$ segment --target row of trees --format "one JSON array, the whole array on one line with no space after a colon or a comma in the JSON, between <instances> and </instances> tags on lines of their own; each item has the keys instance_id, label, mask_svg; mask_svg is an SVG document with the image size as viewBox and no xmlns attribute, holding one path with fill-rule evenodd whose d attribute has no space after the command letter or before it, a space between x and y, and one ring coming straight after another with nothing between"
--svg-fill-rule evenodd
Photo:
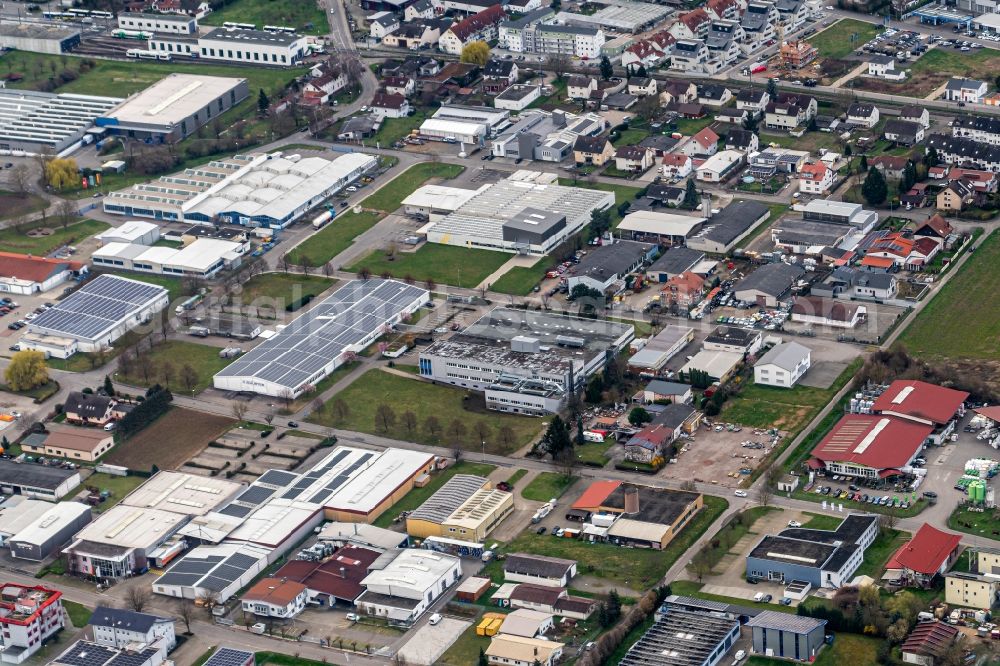
<instances>
[{"instance_id":1,"label":"row of trees","mask_svg":"<svg viewBox=\"0 0 1000 666\"><path fill-rule=\"evenodd\" d=\"M170 391L158 384L156 384L146 391L145 399L137 405L118 422L117 434L124 438L145 428L168 410L173 397Z\"/></svg>"}]
</instances>

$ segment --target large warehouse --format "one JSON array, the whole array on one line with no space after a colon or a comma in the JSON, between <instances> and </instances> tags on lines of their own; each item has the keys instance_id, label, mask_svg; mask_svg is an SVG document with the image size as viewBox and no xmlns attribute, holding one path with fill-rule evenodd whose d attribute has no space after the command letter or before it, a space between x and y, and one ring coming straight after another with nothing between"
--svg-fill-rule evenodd
<instances>
[{"instance_id":1,"label":"large warehouse","mask_svg":"<svg viewBox=\"0 0 1000 666\"><path fill-rule=\"evenodd\" d=\"M434 381L485 392L487 408L525 414L547 414L559 410L571 386L578 391L591 375L603 370L608 355L624 348L634 337L634 326L603 320L587 319L542 312L497 308L449 339L436 342L422 351L419 358L419 375Z\"/></svg>"},{"instance_id":2,"label":"large warehouse","mask_svg":"<svg viewBox=\"0 0 1000 666\"><path fill-rule=\"evenodd\" d=\"M200 546L191 551L174 563L167 572L156 579L151 587L155 593L178 598L195 600L200 597L212 596L217 603L223 603L248 584L264 570L268 564L269 549L243 544L223 544L216 546Z\"/></svg>"},{"instance_id":3,"label":"large warehouse","mask_svg":"<svg viewBox=\"0 0 1000 666\"><path fill-rule=\"evenodd\" d=\"M408 535L422 539L431 536L445 537L472 542L482 542L495 527L514 510L513 494L491 488L488 479L472 475L459 474L450 479L426 501L406 518L406 528Z\"/></svg>"},{"instance_id":4,"label":"large warehouse","mask_svg":"<svg viewBox=\"0 0 1000 666\"><path fill-rule=\"evenodd\" d=\"M71 51L80 44L80 31L74 27L63 24L58 25L22 22L14 22L2 21L0 25L0 48L59 55Z\"/></svg>"},{"instance_id":5,"label":"large warehouse","mask_svg":"<svg viewBox=\"0 0 1000 666\"><path fill-rule=\"evenodd\" d=\"M478 191L452 213L423 227L429 242L526 254L545 255L560 243L590 222L592 211L610 208L616 202L613 192L557 185L552 174L520 171L508 178Z\"/></svg>"},{"instance_id":6,"label":"large warehouse","mask_svg":"<svg viewBox=\"0 0 1000 666\"><path fill-rule=\"evenodd\" d=\"M864 477L871 480L887 478L898 474L915 459L934 430L933 426L884 415L856 414L846 414L830 431L813 450L809 466L814 469L826 469L829 473Z\"/></svg>"},{"instance_id":7,"label":"large warehouse","mask_svg":"<svg viewBox=\"0 0 1000 666\"><path fill-rule=\"evenodd\" d=\"M378 159L361 153L349 153L330 159L275 152L243 154L209 163L109 194L103 200L103 211L113 214L176 221L184 220L201 224L210 224L218 218L230 223L256 227L284 228L302 215L377 167Z\"/></svg>"},{"instance_id":8,"label":"large warehouse","mask_svg":"<svg viewBox=\"0 0 1000 666\"><path fill-rule=\"evenodd\" d=\"M110 346L125 333L140 326L168 305L169 297L166 288L112 275L101 275L31 321L28 329L31 334L60 338L65 340L79 351L94 352Z\"/></svg>"},{"instance_id":9,"label":"large warehouse","mask_svg":"<svg viewBox=\"0 0 1000 666\"><path fill-rule=\"evenodd\" d=\"M326 377L344 362L345 354L360 352L387 330L430 300L430 293L425 289L393 280L369 279L350 281L330 296L293 321L276 335L261 344L214 376L214 387L224 390L247 391L278 397L296 397Z\"/></svg>"},{"instance_id":10,"label":"large warehouse","mask_svg":"<svg viewBox=\"0 0 1000 666\"><path fill-rule=\"evenodd\" d=\"M61 502L50 505L48 510L10 538L8 542L12 557L34 561L43 561L62 546L79 530L90 522L92 515L89 505L76 502Z\"/></svg>"},{"instance_id":11,"label":"large warehouse","mask_svg":"<svg viewBox=\"0 0 1000 666\"><path fill-rule=\"evenodd\" d=\"M141 245L137 243L109 243L96 250L92 256L92 261L96 267L106 266L113 270L130 271L209 279L224 269L237 268L251 247L249 242L235 242L219 239L201 238L181 248Z\"/></svg>"},{"instance_id":12,"label":"large warehouse","mask_svg":"<svg viewBox=\"0 0 1000 666\"><path fill-rule=\"evenodd\" d=\"M140 92L132 96L95 122L100 127L106 127L111 133L145 141L175 143L194 133L201 127L248 97L249 91L247 79L176 73L172 73Z\"/></svg>"},{"instance_id":13,"label":"large warehouse","mask_svg":"<svg viewBox=\"0 0 1000 666\"><path fill-rule=\"evenodd\" d=\"M0 150L11 150L58 155L67 154L79 147L80 142L97 118L106 113L122 101L118 98L71 94L58 94L34 91L0 88Z\"/></svg>"},{"instance_id":14,"label":"large warehouse","mask_svg":"<svg viewBox=\"0 0 1000 666\"><path fill-rule=\"evenodd\" d=\"M32 499L59 500L82 483L79 471L61 469L63 468L27 463L16 463L8 459L0 459L0 487L11 489L12 494L25 496Z\"/></svg>"}]
</instances>

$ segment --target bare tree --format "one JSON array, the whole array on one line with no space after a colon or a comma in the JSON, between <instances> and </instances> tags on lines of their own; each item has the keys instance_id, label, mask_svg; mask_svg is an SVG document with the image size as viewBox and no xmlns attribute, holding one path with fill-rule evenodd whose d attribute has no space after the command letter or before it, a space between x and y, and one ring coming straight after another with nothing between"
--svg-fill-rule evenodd
<instances>
[{"instance_id":1,"label":"bare tree","mask_svg":"<svg viewBox=\"0 0 1000 666\"><path fill-rule=\"evenodd\" d=\"M879 523L879 529L882 534L886 533L895 529L898 521L898 516L894 509L889 508L885 513L880 516Z\"/></svg>"},{"instance_id":2,"label":"bare tree","mask_svg":"<svg viewBox=\"0 0 1000 666\"><path fill-rule=\"evenodd\" d=\"M454 459L456 464L462 461L464 454L464 450L457 446L452 449L452 455Z\"/></svg>"},{"instance_id":3,"label":"bare tree","mask_svg":"<svg viewBox=\"0 0 1000 666\"><path fill-rule=\"evenodd\" d=\"M568 55L559 53L552 53L547 56L545 68L550 71L555 75L557 81L561 81L571 66L571 62Z\"/></svg>"},{"instance_id":4,"label":"bare tree","mask_svg":"<svg viewBox=\"0 0 1000 666\"><path fill-rule=\"evenodd\" d=\"M275 417L275 413L273 407L269 407L267 411L264 416L264 420L267 425L271 425Z\"/></svg>"},{"instance_id":5,"label":"bare tree","mask_svg":"<svg viewBox=\"0 0 1000 666\"><path fill-rule=\"evenodd\" d=\"M175 368L172 362L166 359L161 362L159 367L160 375L164 385L169 388L175 375Z\"/></svg>"},{"instance_id":6,"label":"bare tree","mask_svg":"<svg viewBox=\"0 0 1000 666\"><path fill-rule=\"evenodd\" d=\"M371 276L371 270L363 265L357 272L357 278L364 281L368 280Z\"/></svg>"},{"instance_id":7,"label":"bare tree","mask_svg":"<svg viewBox=\"0 0 1000 666\"><path fill-rule=\"evenodd\" d=\"M10 182L15 193L19 196L24 196L30 191L32 182L31 174L29 169L24 163L13 168L10 173Z\"/></svg>"},{"instance_id":8,"label":"bare tree","mask_svg":"<svg viewBox=\"0 0 1000 666\"><path fill-rule=\"evenodd\" d=\"M136 353L136 364L138 372L142 377L144 382L148 384L154 369L154 363L151 357L146 353Z\"/></svg>"},{"instance_id":9,"label":"bare tree","mask_svg":"<svg viewBox=\"0 0 1000 666\"><path fill-rule=\"evenodd\" d=\"M690 572L696 576L698 581L701 582L705 576L710 574L712 570L712 565L710 556L706 549L702 548L695 554L686 566Z\"/></svg>"},{"instance_id":10,"label":"bare tree","mask_svg":"<svg viewBox=\"0 0 1000 666\"><path fill-rule=\"evenodd\" d=\"M192 603L182 599L177 605L177 616L185 624L185 635L191 635L191 624L194 614L194 607Z\"/></svg>"},{"instance_id":11,"label":"bare tree","mask_svg":"<svg viewBox=\"0 0 1000 666\"><path fill-rule=\"evenodd\" d=\"M441 435L442 427L440 420L435 415L431 415L425 418L424 425L425 429L431 437L437 438Z\"/></svg>"},{"instance_id":12,"label":"bare tree","mask_svg":"<svg viewBox=\"0 0 1000 666\"><path fill-rule=\"evenodd\" d=\"M289 389L285 388L280 391L278 397L284 402L286 411L290 409L294 396L293 392Z\"/></svg>"},{"instance_id":13,"label":"bare tree","mask_svg":"<svg viewBox=\"0 0 1000 666\"><path fill-rule=\"evenodd\" d=\"M198 381L198 372L189 364L185 364L180 368L179 375L180 382L188 393L192 393Z\"/></svg>"},{"instance_id":14,"label":"bare tree","mask_svg":"<svg viewBox=\"0 0 1000 666\"><path fill-rule=\"evenodd\" d=\"M239 422L243 422L249 407L247 403L241 400L234 400L231 404L231 412L234 418Z\"/></svg>"},{"instance_id":15,"label":"bare tree","mask_svg":"<svg viewBox=\"0 0 1000 666\"><path fill-rule=\"evenodd\" d=\"M345 420L350 415L350 409L348 404L344 399L337 397L330 404L330 408L336 420L341 421Z\"/></svg>"},{"instance_id":16,"label":"bare tree","mask_svg":"<svg viewBox=\"0 0 1000 666\"><path fill-rule=\"evenodd\" d=\"M516 441L516 435L513 429L509 426L504 425L498 430L497 437L497 442L506 450L511 448Z\"/></svg>"},{"instance_id":17,"label":"bare tree","mask_svg":"<svg viewBox=\"0 0 1000 666\"><path fill-rule=\"evenodd\" d=\"M322 272L324 276L328 277L332 276L333 272L332 266L330 262L325 262L322 266Z\"/></svg>"},{"instance_id":18,"label":"bare tree","mask_svg":"<svg viewBox=\"0 0 1000 666\"><path fill-rule=\"evenodd\" d=\"M473 427L473 431L478 441L483 442L489 442L492 434L492 429L489 424L485 421L480 420L475 423Z\"/></svg>"},{"instance_id":19,"label":"bare tree","mask_svg":"<svg viewBox=\"0 0 1000 666\"><path fill-rule=\"evenodd\" d=\"M71 223L77 219L79 215L79 210L77 206L74 202L67 200L61 200L57 207L57 212L58 218L63 228L66 229L69 225Z\"/></svg>"},{"instance_id":20,"label":"bare tree","mask_svg":"<svg viewBox=\"0 0 1000 666\"><path fill-rule=\"evenodd\" d=\"M467 434L467 428L461 420L456 418L451 421L448 428L448 434L453 444L460 444Z\"/></svg>"},{"instance_id":21,"label":"bare tree","mask_svg":"<svg viewBox=\"0 0 1000 666\"><path fill-rule=\"evenodd\" d=\"M140 584L136 584L128 588L124 597L124 601L128 608L140 614L148 603L150 595L148 589Z\"/></svg>"},{"instance_id":22,"label":"bare tree","mask_svg":"<svg viewBox=\"0 0 1000 666\"><path fill-rule=\"evenodd\" d=\"M768 506L773 496L773 489L766 481L760 484L758 491L758 501L761 506Z\"/></svg>"},{"instance_id":23,"label":"bare tree","mask_svg":"<svg viewBox=\"0 0 1000 666\"><path fill-rule=\"evenodd\" d=\"M279 261L281 268L283 272L288 273L290 269L291 263L287 252L281 256Z\"/></svg>"},{"instance_id":24,"label":"bare tree","mask_svg":"<svg viewBox=\"0 0 1000 666\"><path fill-rule=\"evenodd\" d=\"M412 436L417 426L417 416L412 410L408 410L403 412L400 419L403 426L407 430L408 435Z\"/></svg>"},{"instance_id":25,"label":"bare tree","mask_svg":"<svg viewBox=\"0 0 1000 666\"><path fill-rule=\"evenodd\" d=\"M553 458L553 462L560 474L567 478L571 478L575 476L575 472L578 462L574 448L571 446L558 452Z\"/></svg>"},{"instance_id":26,"label":"bare tree","mask_svg":"<svg viewBox=\"0 0 1000 666\"><path fill-rule=\"evenodd\" d=\"M378 430L382 432L388 432L395 424L396 420L396 416L394 411L388 404L382 403L376 407L375 414L375 425Z\"/></svg>"}]
</instances>

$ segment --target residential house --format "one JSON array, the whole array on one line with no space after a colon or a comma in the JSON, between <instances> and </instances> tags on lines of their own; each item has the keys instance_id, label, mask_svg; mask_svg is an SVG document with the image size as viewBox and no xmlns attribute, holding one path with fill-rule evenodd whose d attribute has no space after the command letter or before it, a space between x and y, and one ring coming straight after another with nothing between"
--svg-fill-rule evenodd
<instances>
[{"instance_id":1,"label":"residential house","mask_svg":"<svg viewBox=\"0 0 1000 666\"><path fill-rule=\"evenodd\" d=\"M677 21L667 29L673 37L678 41L685 40L699 40L703 39L707 36L712 19L704 9L700 7L677 16Z\"/></svg>"},{"instance_id":2,"label":"residential house","mask_svg":"<svg viewBox=\"0 0 1000 666\"><path fill-rule=\"evenodd\" d=\"M664 178L669 179L681 179L685 178L691 174L693 170L693 163L690 156L680 153L668 154L662 157L662 167L661 172Z\"/></svg>"},{"instance_id":3,"label":"residential house","mask_svg":"<svg viewBox=\"0 0 1000 666\"><path fill-rule=\"evenodd\" d=\"M680 147L678 152L692 157L697 156L713 156L718 150L718 146L720 139L719 135L713 131L710 127L705 127L683 144Z\"/></svg>"},{"instance_id":4,"label":"residential house","mask_svg":"<svg viewBox=\"0 0 1000 666\"><path fill-rule=\"evenodd\" d=\"M698 103L714 107L721 107L727 105L733 97L732 93L726 86L718 84L702 84L698 89Z\"/></svg>"},{"instance_id":5,"label":"residential house","mask_svg":"<svg viewBox=\"0 0 1000 666\"><path fill-rule=\"evenodd\" d=\"M951 123L952 131L952 136L968 138L983 143L994 145L1000 144L1000 120L991 116L960 115Z\"/></svg>"},{"instance_id":6,"label":"residential house","mask_svg":"<svg viewBox=\"0 0 1000 666\"><path fill-rule=\"evenodd\" d=\"M822 162L806 163L799 172L799 191L805 194L824 195L828 193L834 182L836 173Z\"/></svg>"},{"instance_id":7,"label":"residential house","mask_svg":"<svg viewBox=\"0 0 1000 666\"><path fill-rule=\"evenodd\" d=\"M754 380L756 384L785 388L792 388L811 367L811 349L794 341L779 343L773 347L760 358L754 366Z\"/></svg>"},{"instance_id":8,"label":"residential house","mask_svg":"<svg viewBox=\"0 0 1000 666\"><path fill-rule=\"evenodd\" d=\"M996 172L1000 172L1000 147L975 141L964 137L956 137L938 134L932 134L927 137L925 144L927 150L935 149L940 160L946 164L965 166Z\"/></svg>"},{"instance_id":9,"label":"residential house","mask_svg":"<svg viewBox=\"0 0 1000 666\"><path fill-rule=\"evenodd\" d=\"M638 401L647 404L653 404L658 402L687 403L692 399L691 385L655 379L650 382L632 398L634 402Z\"/></svg>"},{"instance_id":10,"label":"residential house","mask_svg":"<svg viewBox=\"0 0 1000 666\"><path fill-rule=\"evenodd\" d=\"M648 68L655 67L665 60L675 39L670 35L671 42L666 48L651 40L639 40L625 49L621 56L621 64L625 69L643 67Z\"/></svg>"},{"instance_id":11,"label":"residential house","mask_svg":"<svg viewBox=\"0 0 1000 666\"><path fill-rule=\"evenodd\" d=\"M761 307L776 307L789 301L792 289L805 272L802 266L779 262L762 265L738 281L734 286L734 295L739 300L756 304Z\"/></svg>"},{"instance_id":12,"label":"residential house","mask_svg":"<svg viewBox=\"0 0 1000 666\"><path fill-rule=\"evenodd\" d=\"M572 99L589 99L594 92L598 90L598 83L596 78L590 76L580 75L571 75L567 82L567 95Z\"/></svg>"},{"instance_id":13,"label":"residential house","mask_svg":"<svg viewBox=\"0 0 1000 666\"><path fill-rule=\"evenodd\" d=\"M681 39L675 43L670 65L670 69L693 74L714 74L721 69L721 63L717 60L712 59L711 54L706 43L702 40Z\"/></svg>"},{"instance_id":14,"label":"residential house","mask_svg":"<svg viewBox=\"0 0 1000 666\"><path fill-rule=\"evenodd\" d=\"M414 50L429 48L438 44L442 31L446 30L453 23L451 18L444 17L432 19L424 19L402 24L400 29L386 36L383 40L383 45Z\"/></svg>"},{"instance_id":15,"label":"residential house","mask_svg":"<svg viewBox=\"0 0 1000 666\"><path fill-rule=\"evenodd\" d=\"M717 122L727 124L738 127L743 127L752 116L747 110L739 110L732 106L728 106L721 109L717 112L715 117Z\"/></svg>"},{"instance_id":16,"label":"residential house","mask_svg":"<svg viewBox=\"0 0 1000 666\"><path fill-rule=\"evenodd\" d=\"M776 0L775 5L778 11L781 25L785 32L792 32L802 26L808 17L810 12L806 0Z\"/></svg>"},{"instance_id":17,"label":"residential house","mask_svg":"<svg viewBox=\"0 0 1000 666\"><path fill-rule=\"evenodd\" d=\"M649 36L648 40L652 42L661 49L664 54L664 57L668 56L672 49L673 44L676 42L676 38L667 30L663 30Z\"/></svg>"},{"instance_id":18,"label":"residential house","mask_svg":"<svg viewBox=\"0 0 1000 666\"><path fill-rule=\"evenodd\" d=\"M484 652L488 664L499 666L553 666L560 661L563 653L564 644L559 642L502 633L492 637L490 644Z\"/></svg>"},{"instance_id":19,"label":"residential house","mask_svg":"<svg viewBox=\"0 0 1000 666\"><path fill-rule=\"evenodd\" d=\"M594 136L578 135L573 146L574 160L577 165L589 165L602 166L615 156L615 149L606 135Z\"/></svg>"},{"instance_id":20,"label":"residential house","mask_svg":"<svg viewBox=\"0 0 1000 666\"><path fill-rule=\"evenodd\" d=\"M594 599L569 595L567 590L563 588L557 588L521 583L510 593L509 602L511 608L525 608L579 620L584 620L590 617L597 608L598 602Z\"/></svg>"},{"instance_id":21,"label":"residential house","mask_svg":"<svg viewBox=\"0 0 1000 666\"><path fill-rule=\"evenodd\" d=\"M817 58L817 50L807 42L802 40L791 40L782 44L779 51L782 63L788 68L794 70L798 70L808 66Z\"/></svg>"},{"instance_id":22,"label":"residential house","mask_svg":"<svg viewBox=\"0 0 1000 666\"><path fill-rule=\"evenodd\" d=\"M996 173L988 171L958 167L951 167L944 176L951 180L956 180L960 179L968 181L971 186L979 192L988 193L997 193L999 179Z\"/></svg>"},{"instance_id":23,"label":"residential house","mask_svg":"<svg viewBox=\"0 0 1000 666\"><path fill-rule=\"evenodd\" d=\"M770 129L792 130L805 124L817 114L817 103L815 99L806 95L779 92L775 99L767 104L765 118L765 126Z\"/></svg>"},{"instance_id":24,"label":"residential house","mask_svg":"<svg viewBox=\"0 0 1000 666\"><path fill-rule=\"evenodd\" d=\"M945 574L955 562L961 549L961 539L960 535L944 532L925 522L908 542L903 544L887 562L886 571L900 586L929 587L937 576Z\"/></svg>"},{"instance_id":25,"label":"residential house","mask_svg":"<svg viewBox=\"0 0 1000 666\"><path fill-rule=\"evenodd\" d=\"M879 111L875 104L856 102L850 105L847 112L846 122L851 125L859 126L871 129L879 122Z\"/></svg>"},{"instance_id":26,"label":"residential house","mask_svg":"<svg viewBox=\"0 0 1000 666\"><path fill-rule=\"evenodd\" d=\"M517 82L518 78L518 68L516 63L512 60L501 60L493 58L488 61L483 70L483 92L489 95L495 95L506 89L511 85Z\"/></svg>"},{"instance_id":27,"label":"residential house","mask_svg":"<svg viewBox=\"0 0 1000 666\"><path fill-rule=\"evenodd\" d=\"M969 103L981 103L988 90L988 84L984 81L953 77L947 82L944 93L944 100Z\"/></svg>"},{"instance_id":28,"label":"residential house","mask_svg":"<svg viewBox=\"0 0 1000 666\"><path fill-rule=\"evenodd\" d=\"M393 95L400 95L404 97L409 97L415 92L415 82L412 78L404 77L391 76L389 77L384 77L382 82L386 93Z\"/></svg>"},{"instance_id":29,"label":"residential house","mask_svg":"<svg viewBox=\"0 0 1000 666\"><path fill-rule=\"evenodd\" d=\"M150 614L102 606L97 606L91 616L89 622L93 635L93 642L104 646L120 648L139 643L150 644L163 639L166 652L172 651L176 643L174 619Z\"/></svg>"},{"instance_id":30,"label":"residential house","mask_svg":"<svg viewBox=\"0 0 1000 666\"><path fill-rule=\"evenodd\" d=\"M745 156L743 152L732 150L723 150L717 152L695 168L696 179L706 182L720 183L731 177L745 162Z\"/></svg>"},{"instance_id":31,"label":"residential house","mask_svg":"<svg viewBox=\"0 0 1000 666\"><path fill-rule=\"evenodd\" d=\"M905 79L906 73L904 70L897 70L895 66L896 62L894 56L876 55L869 60L867 74L869 77L873 77L891 81L901 81Z\"/></svg>"},{"instance_id":32,"label":"residential house","mask_svg":"<svg viewBox=\"0 0 1000 666\"><path fill-rule=\"evenodd\" d=\"M302 612L305 608L308 595L308 588L302 583L286 579L270 578L263 578L249 589L243 596L241 601L243 612L269 618L292 619Z\"/></svg>"},{"instance_id":33,"label":"residential house","mask_svg":"<svg viewBox=\"0 0 1000 666\"><path fill-rule=\"evenodd\" d=\"M411 108L407 99L402 94L377 93L374 97L370 105L370 113L380 120L386 118L401 118L409 115Z\"/></svg>"},{"instance_id":34,"label":"residential house","mask_svg":"<svg viewBox=\"0 0 1000 666\"><path fill-rule=\"evenodd\" d=\"M416 2L408 5L404 11L404 18L406 22L411 22L420 19L430 19L435 17L435 8L432 0L416 0Z\"/></svg>"},{"instance_id":35,"label":"residential house","mask_svg":"<svg viewBox=\"0 0 1000 666\"><path fill-rule=\"evenodd\" d=\"M744 5L740 0L709 0L704 6L705 10L712 19L717 21L726 20L734 20L738 21L742 13Z\"/></svg>"},{"instance_id":36,"label":"residential house","mask_svg":"<svg viewBox=\"0 0 1000 666\"><path fill-rule=\"evenodd\" d=\"M681 140L669 135L663 134L652 134L642 139L638 145L645 148L649 148L653 150L656 157L661 158L665 155L672 153Z\"/></svg>"},{"instance_id":37,"label":"residential house","mask_svg":"<svg viewBox=\"0 0 1000 666\"><path fill-rule=\"evenodd\" d=\"M662 184L654 183L647 190L646 198L652 200L654 208L658 204L663 206L672 207L676 207L680 206L684 199L685 191L683 187L679 187Z\"/></svg>"},{"instance_id":38,"label":"residential house","mask_svg":"<svg viewBox=\"0 0 1000 666\"><path fill-rule=\"evenodd\" d=\"M770 101L769 95L765 89L746 88L740 91L736 97L736 108L740 110L745 110L757 115L763 114Z\"/></svg>"},{"instance_id":39,"label":"residential house","mask_svg":"<svg viewBox=\"0 0 1000 666\"><path fill-rule=\"evenodd\" d=\"M904 663L925 666L937 666L953 644L962 637L958 628L944 622L936 620L918 622L901 646L902 659Z\"/></svg>"},{"instance_id":40,"label":"residential house","mask_svg":"<svg viewBox=\"0 0 1000 666\"><path fill-rule=\"evenodd\" d=\"M75 391L68 394L63 410L66 416L66 421L70 423L103 427L110 422L121 418L131 409L131 405L120 403L112 398L95 394L87 394Z\"/></svg>"},{"instance_id":41,"label":"residential house","mask_svg":"<svg viewBox=\"0 0 1000 666\"><path fill-rule=\"evenodd\" d=\"M727 21L716 21L711 24L709 32L705 39L711 58L724 65L734 64L741 54L740 44L738 38L744 36L743 30L738 23Z\"/></svg>"},{"instance_id":42,"label":"residential house","mask_svg":"<svg viewBox=\"0 0 1000 666\"><path fill-rule=\"evenodd\" d=\"M818 297L873 300L883 300L895 298L897 291L897 280L894 275L886 273L875 273L848 267L837 267L819 283L813 284L811 288L811 294Z\"/></svg>"},{"instance_id":43,"label":"residential house","mask_svg":"<svg viewBox=\"0 0 1000 666\"><path fill-rule=\"evenodd\" d=\"M688 81L666 80L659 87L661 91L661 100L664 105L675 104L687 104L696 102L698 95L698 89L695 83Z\"/></svg>"},{"instance_id":44,"label":"residential house","mask_svg":"<svg viewBox=\"0 0 1000 666\"><path fill-rule=\"evenodd\" d=\"M399 29L400 25L399 17L391 12L386 11L382 11L367 17L369 23L370 37L377 40L382 40L386 35L394 32Z\"/></svg>"},{"instance_id":45,"label":"residential house","mask_svg":"<svg viewBox=\"0 0 1000 666\"><path fill-rule=\"evenodd\" d=\"M501 4L495 4L450 26L448 30L442 34L439 43L439 49L443 52L455 55L460 55L464 46L474 41L484 41L489 42L496 39L498 32L498 24L507 17Z\"/></svg>"},{"instance_id":46,"label":"residential house","mask_svg":"<svg viewBox=\"0 0 1000 666\"><path fill-rule=\"evenodd\" d=\"M625 457L628 461L649 464L656 458L674 454L671 447L683 431L691 432L691 422L695 420L697 413L690 405L683 403L669 403L657 414L653 421L627 440L623 446Z\"/></svg>"},{"instance_id":47,"label":"residential house","mask_svg":"<svg viewBox=\"0 0 1000 666\"><path fill-rule=\"evenodd\" d=\"M651 149L634 146L620 146L615 153L615 165L617 170L625 172L634 172L641 173L653 166L655 159L655 155Z\"/></svg>"},{"instance_id":48,"label":"residential house","mask_svg":"<svg viewBox=\"0 0 1000 666\"><path fill-rule=\"evenodd\" d=\"M1000 601L1000 580L993 574L986 575L978 573L952 571L945 576L945 602L951 606L958 606L976 609L991 609Z\"/></svg>"},{"instance_id":49,"label":"residential house","mask_svg":"<svg viewBox=\"0 0 1000 666\"><path fill-rule=\"evenodd\" d=\"M885 178L890 179L898 180L902 178L907 165L910 161L908 157L904 156L880 155L870 158L868 161L869 167L878 169L883 174Z\"/></svg>"},{"instance_id":50,"label":"residential house","mask_svg":"<svg viewBox=\"0 0 1000 666\"><path fill-rule=\"evenodd\" d=\"M650 77L633 77L628 78L627 87L628 94L638 97L643 97L656 94L657 90L657 84L656 80Z\"/></svg>"},{"instance_id":51,"label":"residential house","mask_svg":"<svg viewBox=\"0 0 1000 666\"><path fill-rule=\"evenodd\" d=\"M746 153L759 151L759 137L753 132L749 130L739 129L733 129L727 133L725 146L727 150L737 150Z\"/></svg>"},{"instance_id":52,"label":"residential house","mask_svg":"<svg viewBox=\"0 0 1000 666\"><path fill-rule=\"evenodd\" d=\"M347 87L348 79L345 72L341 70L324 70L320 75L309 79L302 87L302 103L312 105L326 105L334 94Z\"/></svg>"},{"instance_id":53,"label":"residential house","mask_svg":"<svg viewBox=\"0 0 1000 666\"><path fill-rule=\"evenodd\" d=\"M913 105L909 105L902 107L898 119L905 121L918 123L925 129L930 128L930 118L929 113L926 108Z\"/></svg>"},{"instance_id":54,"label":"residential house","mask_svg":"<svg viewBox=\"0 0 1000 666\"><path fill-rule=\"evenodd\" d=\"M888 234L874 240L867 249L865 255L866 259L870 257L891 260L894 266L902 268L907 265L914 248L914 239L905 236L900 232Z\"/></svg>"},{"instance_id":55,"label":"residential house","mask_svg":"<svg viewBox=\"0 0 1000 666\"><path fill-rule=\"evenodd\" d=\"M48 428L48 434L36 433L22 441L23 452L34 455L66 458L71 460L92 462L97 460L114 446L114 437L112 433L99 429L92 429L52 424Z\"/></svg>"},{"instance_id":56,"label":"residential house","mask_svg":"<svg viewBox=\"0 0 1000 666\"><path fill-rule=\"evenodd\" d=\"M923 141L924 137L924 128L920 123L894 119L889 119L886 123L883 129L883 135L886 140L905 146L911 146Z\"/></svg>"},{"instance_id":57,"label":"residential house","mask_svg":"<svg viewBox=\"0 0 1000 666\"><path fill-rule=\"evenodd\" d=\"M670 308L676 308L681 311L689 310L703 299L705 292L705 279L701 276L689 271L685 271L668 279L661 290L660 299L660 304Z\"/></svg>"},{"instance_id":58,"label":"residential house","mask_svg":"<svg viewBox=\"0 0 1000 666\"><path fill-rule=\"evenodd\" d=\"M936 206L938 210L951 211L961 211L968 207L976 205L979 198L975 189L968 180L962 179L950 180L938 193L936 200Z\"/></svg>"},{"instance_id":59,"label":"residential house","mask_svg":"<svg viewBox=\"0 0 1000 666\"><path fill-rule=\"evenodd\" d=\"M867 309L864 305L840 300L821 298L814 296L799 296L794 302L791 311L791 321L836 328L854 328L867 317Z\"/></svg>"},{"instance_id":60,"label":"residential house","mask_svg":"<svg viewBox=\"0 0 1000 666\"><path fill-rule=\"evenodd\" d=\"M913 233L914 237L931 237L943 240L955 232L953 228L940 214L934 214L922 223L918 223Z\"/></svg>"},{"instance_id":61,"label":"residential house","mask_svg":"<svg viewBox=\"0 0 1000 666\"><path fill-rule=\"evenodd\" d=\"M781 20L778 10L773 2L756 1L749 2L740 21L748 40L744 44L744 51L748 53L762 46L768 41L775 38L775 30Z\"/></svg>"}]
</instances>

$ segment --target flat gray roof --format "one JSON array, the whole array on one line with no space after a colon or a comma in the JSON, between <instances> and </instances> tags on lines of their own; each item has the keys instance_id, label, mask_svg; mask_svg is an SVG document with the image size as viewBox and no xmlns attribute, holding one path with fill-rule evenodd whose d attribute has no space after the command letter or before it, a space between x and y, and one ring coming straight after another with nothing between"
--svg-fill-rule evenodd
<instances>
[{"instance_id":1,"label":"flat gray roof","mask_svg":"<svg viewBox=\"0 0 1000 666\"><path fill-rule=\"evenodd\" d=\"M8 459L0 459L0 485L19 486L28 486L36 488L52 490L57 488L68 479L78 474L78 472L60 468L31 463L16 463Z\"/></svg>"},{"instance_id":2,"label":"flat gray roof","mask_svg":"<svg viewBox=\"0 0 1000 666\"><path fill-rule=\"evenodd\" d=\"M219 41L288 46L302 39L300 35L296 34L276 33L254 30L216 28L201 39Z\"/></svg>"}]
</instances>

